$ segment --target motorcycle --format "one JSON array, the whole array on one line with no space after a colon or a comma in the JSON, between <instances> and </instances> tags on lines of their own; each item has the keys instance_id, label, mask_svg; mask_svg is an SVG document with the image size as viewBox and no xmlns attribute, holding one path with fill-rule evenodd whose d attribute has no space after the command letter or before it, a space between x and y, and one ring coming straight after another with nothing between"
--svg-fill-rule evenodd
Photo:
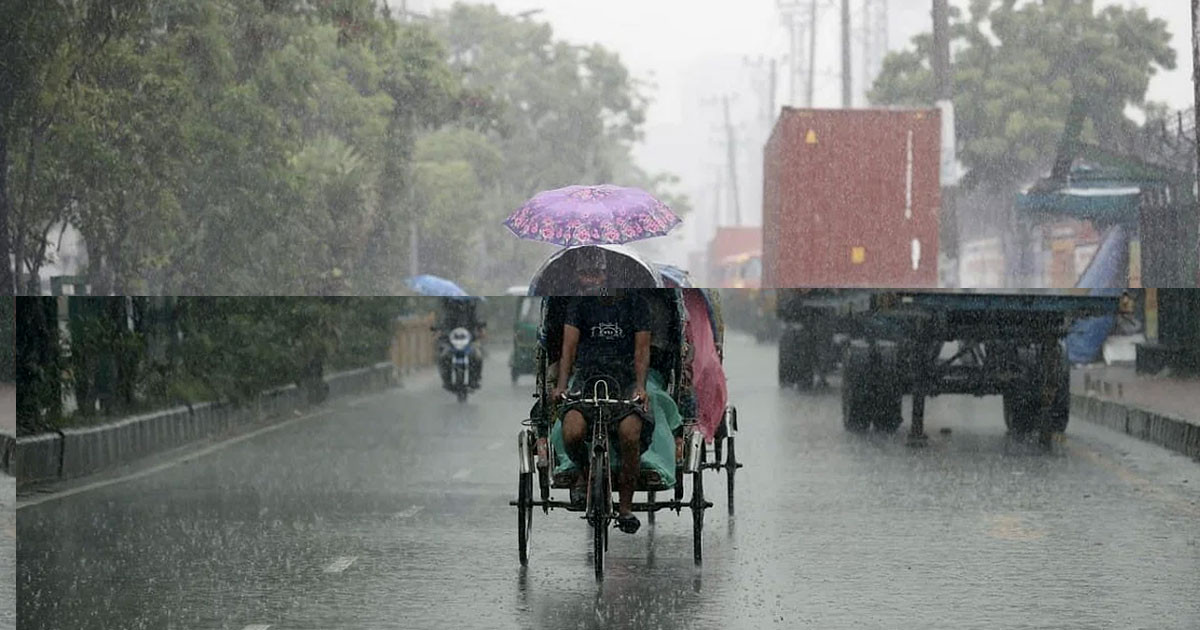
<instances>
[{"instance_id":1,"label":"motorcycle","mask_svg":"<svg viewBox=\"0 0 1200 630\"><path fill-rule=\"evenodd\" d=\"M470 368L471 358L475 350L475 340L470 331L461 326L450 331L442 351L442 360L450 362L448 380L444 384L448 390L455 394L460 403L465 402L474 384L471 379L472 373Z\"/></svg>"}]
</instances>

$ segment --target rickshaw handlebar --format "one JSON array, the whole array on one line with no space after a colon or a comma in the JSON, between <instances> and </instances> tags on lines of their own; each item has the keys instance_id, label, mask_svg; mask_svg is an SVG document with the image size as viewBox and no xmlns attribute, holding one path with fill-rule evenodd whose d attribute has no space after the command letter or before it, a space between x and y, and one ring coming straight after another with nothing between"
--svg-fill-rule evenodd
<instances>
[{"instance_id":1,"label":"rickshaw handlebar","mask_svg":"<svg viewBox=\"0 0 1200 630\"><path fill-rule=\"evenodd\" d=\"M573 396L565 395L560 398L566 402L581 402L597 404L623 404L636 405L642 402L642 398L626 399L621 399L599 398L583 396Z\"/></svg>"}]
</instances>

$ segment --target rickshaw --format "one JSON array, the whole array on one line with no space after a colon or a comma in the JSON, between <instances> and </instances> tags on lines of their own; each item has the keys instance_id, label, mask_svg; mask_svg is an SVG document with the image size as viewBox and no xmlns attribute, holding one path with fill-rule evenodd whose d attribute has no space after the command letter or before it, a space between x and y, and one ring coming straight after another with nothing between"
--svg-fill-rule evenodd
<instances>
[{"instance_id":1,"label":"rickshaw","mask_svg":"<svg viewBox=\"0 0 1200 630\"><path fill-rule=\"evenodd\" d=\"M655 338L662 341L653 343L647 393L655 415L655 433L650 447L642 456L636 491L646 493L646 502L634 502L633 511L648 513L647 521L652 527L658 510L690 511L692 516L694 562L702 562L703 512L714 505L704 498L703 470L729 470L728 494L733 497L733 471L740 467L731 444L736 424L736 409L727 406L716 416L698 417L697 388L692 379L688 300L683 289L662 289L643 292L655 314ZM518 508L518 553L521 565L527 565L530 552L530 532L535 507L547 515L553 508L583 513L593 531L593 554L596 577L602 580L609 528L618 515L613 500L613 472L621 463L609 446L606 432L599 422L593 428L588 499L583 507L550 498L552 490L569 490L578 480L579 470L566 455L561 430L561 402L550 400L556 365L561 351L563 320L569 297L545 292L548 286L564 287L555 280L543 285L544 274L538 273L529 293L548 296L543 300L536 358L536 403L518 438L519 472L517 500L509 503ZM629 401L618 401L600 387L574 394L573 399L601 406ZM662 286L662 275L634 255L628 267L645 273L634 281ZM725 460L708 463L706 439L719 434L728 445ZM685 477L690 477L691 498L685 500ZM703 327L702 333L693 329L690 334L711 334L716 328ZM659 501L658 493L672 492L671 500ZM716 442L716 453L720 453L721 440ZM534 494L535 475L539 493ZM562 252L553 259L561 260Z\"/></svg>"},{"instance_id":2,"label":"rickshaw","mask_svg":"<svg viewBox=\"0 0 1200 630\"><path fill-rule=\"evenodd\" d=\"M529 296L527 287L509 288L507 295L516 297L516 303L513 326L513 346L509 362L511 381L515 385L522 374L536 374L536 360L537 334L541 311L540 304L541 298Z\"/></svg>"},{"instance_id":3,"label":"rickshaw","mask_svg":"<svg viewBox=\"0 0 1200 630\"><path fill-rule=\"evenodd\" d=\"M561 296L578 294L578 285L575 278L576 259L580 252L588 248L599 248L604 250L609 264L608 270L609 280L608 288L641 289L664 288L664 279L659 267L646 261L632 249L619 245L591 245L565 248L557 251L545 260L531 281L528 295Z\"/></svg>"}]
</instances>

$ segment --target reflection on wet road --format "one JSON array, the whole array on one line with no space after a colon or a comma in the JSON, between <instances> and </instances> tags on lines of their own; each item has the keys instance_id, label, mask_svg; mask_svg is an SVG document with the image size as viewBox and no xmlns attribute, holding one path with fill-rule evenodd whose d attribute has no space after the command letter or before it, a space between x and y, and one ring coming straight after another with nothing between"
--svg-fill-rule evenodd
<instances>
[{"instance_id":1,"label":"reflection on wet road","mask_svg":"<svg viewBox=\"0 0 1200 630\"><path fill-rule=\"evenodd\" d=\"M747 465L739 475L736 519L725 514L724 482L711 473L707 484L716 508L706 515L705 564L692 565L690 517L667 513L633 537L613 532L604 585L592 578L588 527L574 514L534 512L532 564L521 571L516 554L516 512L506 504L516 493L515 436L531 402L529 380L510 386L499 351L493 355L485 391L461 407L427 376L389 393L332 405L335 412L292 424L147 476L19 509L19 619L21 628L457 628L895 628L1197 628L1200 619L1200 467L1184 458L1079 422L1051 454L1005 440L998 399L947 398L933 401L928 410L931 444L914 451L901 436L854 436L842 431L837 390L808 395L776 388L774 348L738 336L729 344L730 394L741 410L738 452Z\"/></svg>"}]
</instances>

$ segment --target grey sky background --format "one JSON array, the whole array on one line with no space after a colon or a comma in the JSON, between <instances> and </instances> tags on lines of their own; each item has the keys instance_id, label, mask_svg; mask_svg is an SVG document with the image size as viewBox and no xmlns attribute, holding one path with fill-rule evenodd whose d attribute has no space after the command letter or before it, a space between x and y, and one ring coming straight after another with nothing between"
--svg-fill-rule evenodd
<instances>
[{"instance_id":1,"label":"grey sky background","mask_svg":"<svg viewBox=\"0 0 1200 630\"><path fill-rule=\"evenodd\" d=\"M509 13L543 9L536 19L550 22L559 37L579 43L599 43L617 52L636 77L653 85L645 140L635 151L642 165L652 171L670 171L682 177L681 191L690 195L696 211L674 237L657 240L660 257L676 264L687 265L686 251L696 249L710 237L714 225L734 223L732 199L723 172L725 161L720 98L730 96L738 142L740 202L743 222L754 225L761 222L761 146L768 131L766 66L753 67L745 60L766 57L784 58L788 50L787 37L773 0L495 0L490 3ZM1141 6L1169 23L1177 53L1177 70L1158 75L1151 85L1150 98L1180 110L1192 106L1190 12L1187 0L1100 0L1101 5ZM840 107L840 17L835 3L828 0L820 20L815 106ZM891 0L889 7L889 49L907 47L911 36L930 29L929 0ZM453 0L408 0L410 10L424 12L451 7ZM786 68L780 67L776 106L787 104ZM860 76L856 79L856 105L861 103L862 86ZM857 27L860 2L854 1L855 21ZM964 8L967 0L952 0Z\"/></svg>"}]
</instances>

